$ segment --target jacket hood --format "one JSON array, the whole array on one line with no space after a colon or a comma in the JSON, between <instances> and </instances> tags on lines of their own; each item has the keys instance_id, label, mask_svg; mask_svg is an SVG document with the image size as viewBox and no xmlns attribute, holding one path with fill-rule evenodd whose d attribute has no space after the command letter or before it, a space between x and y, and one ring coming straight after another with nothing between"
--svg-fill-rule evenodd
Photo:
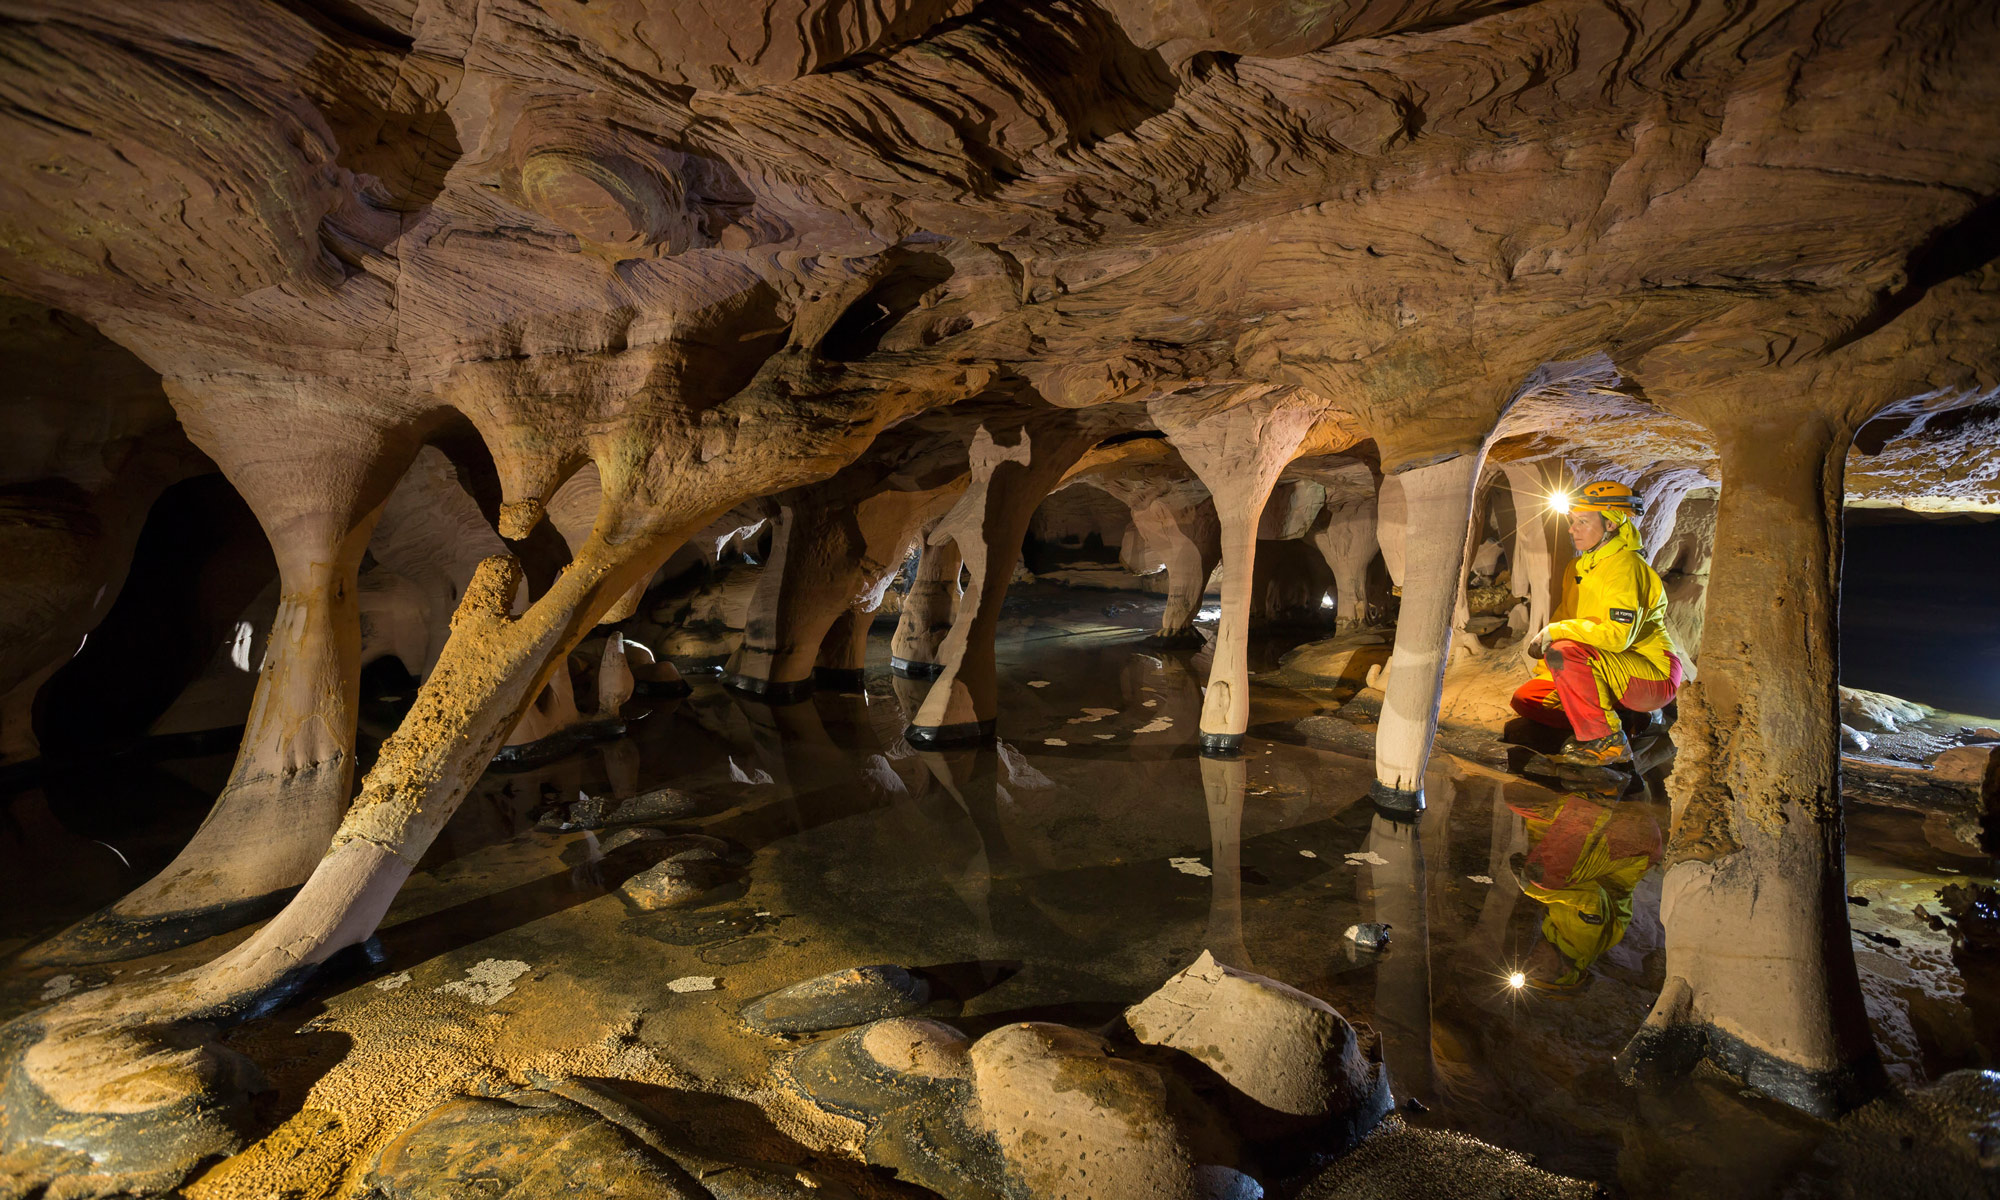
<instances>
[{"instance_id":1,"label":"jacket hood","mask_svg":"<svg viewBox=\"0 0 2000 1200\"><path fill-rule=\"evenodd\" d=\"M1588 570L1604 559L1614 556L1622 550L1629 550L1644 560L1643 548L1636 525L1628 514L1617 512L1603 512L1604 519L1614 525L1612 533L1596 547L1579 557L1574 568L1580 573Z\"/></svg>"}]
</instances>

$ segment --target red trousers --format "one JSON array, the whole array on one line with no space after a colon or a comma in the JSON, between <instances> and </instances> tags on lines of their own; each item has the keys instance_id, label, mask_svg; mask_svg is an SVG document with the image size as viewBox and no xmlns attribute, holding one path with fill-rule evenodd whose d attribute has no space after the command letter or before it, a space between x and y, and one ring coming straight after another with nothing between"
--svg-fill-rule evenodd
<instances>
[{"instance_id":1,"label":"red trousers","mask_svg":"<svg viewBox=\"0 0 2000 1200\"><path fill-rule=\"evenodd\" d=\"M1611 654L1581 643L1565 640L1552 643L1546 655L1553 679L1531 678L1515 691L1510 705L1522 716L1555 728L1570 727L1578 740L1588 741L1607 736L1617 727L1612 705L1636 712L1656 711L1674 698L1682 681L1682 668L1678 658L1670 655L1668 677L1659 680L1654 664L1631 652Z\"/></svg>"}]
</instances>

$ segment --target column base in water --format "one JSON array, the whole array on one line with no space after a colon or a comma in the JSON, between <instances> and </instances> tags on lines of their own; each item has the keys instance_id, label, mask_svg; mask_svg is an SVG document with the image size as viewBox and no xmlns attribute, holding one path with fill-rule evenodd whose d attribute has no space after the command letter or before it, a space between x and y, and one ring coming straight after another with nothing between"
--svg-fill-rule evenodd
<instances>
[{"instance_id":1,"label":"column base in water","mask_svg":"<svg viewBox=\"0 0 2000 1200\"><path fill-rule=\"evenodd\" d=\"M1205 732L1200 734L1200 752L1203 757L1214 758L1230 758L1240 755L1244 735L1240 733L1209 733Z\"/></svg>"},{"instance_id":2,"label":"column base in water","mask_svg":"<svg viewBox=\"0 0 2000 1200\"><path fill-rule=\"evenodd\" d=\"M921 662L893 656L890 661L892 671L901 676L914 679L935 679L941 676L944 670L944 664L935 662Z\"/></svg>"},{"instance_id":3,"label":"column base in water","mask_svg":"<svg viewBox=\"0 0 2000 1200\"><path fill-rule=\"evenodd\" d=\"M1825 1120L1844 1116L1880 1093L1884 1085L1880 1061L1851 1064L1836 1069L1818 1070L1792 1063L1757 1049L1725 1031L1703 1022L1643 1026L1613 1061L1618 1077L1635 1086L1657 1086L1686 1076L1705 1060L1746 1087Z\"/></svg>"},{"instance_id":4,"label":"column base in water","mask_svg":"<svg viewBox=\"0 0 2000 1200\"><path fill-rule=\"evenodd\" d=\"M1389 817L1409 817L1422 812L1426 806L1423 789L1406 790L1393 788L1377 781L1370 784L1368 797L1378 811Z\"/></svg>"},{"instance_id":5,"label":"column base in water","mask_svg":"<svg viewBox=\"0 0 2000 1200\"><path fill-rule=\"evenodd\" d=\"M910 726L905 730L904 736L909 745L918 750L928 750L977 745L992 741L996 734L997 720L980 721L932 727Z\"/></svg>"},{"instance_id":6,"label":"column base in water","mask_svg":"<svg viewBox=\"0 0 2000 1200\"><path fill-rule=\"evenodd\" d=\"M774 681L739 675L727 675L723 682L728 689L748 698L771 704L789 704L801 701L810 696L816 687L814 676L792 681Z\"/></svg>"},{"instance_id":7,"label":"column base in water","mask_svg":"<svg viewBox=\"0 0 2000 1200\"><path fill-rule=\"evenodd\" d=\"M811 681L819 687L831 691L845 693L860 693L865 691L865 670L856 668L815 667Z\"/></svg>"}]
</instances>

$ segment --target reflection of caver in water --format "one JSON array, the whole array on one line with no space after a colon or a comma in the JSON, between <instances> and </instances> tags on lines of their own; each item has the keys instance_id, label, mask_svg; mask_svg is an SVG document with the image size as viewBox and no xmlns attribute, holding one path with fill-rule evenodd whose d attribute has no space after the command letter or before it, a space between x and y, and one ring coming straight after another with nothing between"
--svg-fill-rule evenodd
<instances>
[{"instance_id":1,"label":"reflection of caver in water","mask_svg":"<svg viewBox=\"0 0 2000 1200\"><path fill-rule=\"evenodd\" d=\"M1520 715L1552 727L1569 727L1573 733L1558 759L1583 766L1605 766L1631 760L1617 707L1640 713L1657 710L1672 700L1682 681L1682 666L1664 623L1666 603L1663 583L1645 559L1634 519L1640 504L1629 487L1611 482L1590 483L1569 506L1569 530L1579 556L1571 567L1576 584L1573 615L1548 626L1529 641L1528 653L1542 660L1531 679L1514 692L1512 706Z\"/></svg>"},{"instance_id":2,"label":"reflection of caver in water","mask_svg":"<svg viewBox=\"0 0 2000 1200\"><path fill-rule=\"evenodd\" d=\"M1541 988L1564 989L1582 984L1589 967L1623 939L1633 915L1632 895L1639 881L1662 854L1662 833L1656 820L1641 805L1604 806L1574 795L1538 804L1509 804L1526 822L1531 849L1512 864L1524 894L1547 907L1541 926L1543 942L1536 947L1525 972L1530 982Z\"/></svg>"}]
</instances>

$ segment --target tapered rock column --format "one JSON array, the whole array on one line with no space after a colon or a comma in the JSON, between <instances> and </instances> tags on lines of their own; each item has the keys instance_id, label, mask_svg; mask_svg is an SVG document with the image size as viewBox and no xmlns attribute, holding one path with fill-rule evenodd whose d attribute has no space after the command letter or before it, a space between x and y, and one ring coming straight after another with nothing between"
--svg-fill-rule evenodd
<instances>
[{"instance_id":1,"label":"tapered rock column","mask_svg":"<svg viewBox=\"0 0 2000 1200\"><path fill-rule=\"evenodd\" d=\"M281 909L324 854L350 798L360 654L357 572L382 506L416 448L412 444L391 457L366 430L315 430L308 421L288 421L276 454L254 438L218 442L198 417L186 420L194 441L210 451L261 522L277 558L282 593L233 771L199 830L165 869L134 892L27 953L28 961L60 965L112 961L160 952L240 927ZM255 457L241 452L245 444L266 452Z\"/></svg>"},{"instance_id":2,"label":"tapered rock column","mask_svg":"<svg viewBox=\"0 0 2000 1200\"><path fill-rule=\"evenodd\" d=\"M891 669L908 678L934 678L944 670L937 654L951 624L953 608L960 597L959 584L962 562L956 542L948 540L936 545L929 544L927 530L918 561L891 643Z\"/></svg>"},{"instance_id":3,"label":"tapered rock column","mask_svg":"<svg viewBox=\"0 0 2000 1200\"><path fill-rule=\"evenodd\" d=\"M1328 508L1320 524L1310 536L1313 544L1326 561L1335 578L1336 628L1343 632L1366 624L1368 605L1368 570L1379 550L1377 535L1377 502L1372 496Z\"/></svg>"},{"instance_id":4,"label":"tapered rock column","mask_svg":"<svg viewBox=\"0 0 2000 1200\"><path fill-rule=\"evenodd\" d=\"M1090 439L1066 415L1022 425L1011 447L999 444L984 424L976 431L970 453L970 482L964 495L931 534L931 544L954 539L971 578L957 619L940 647L939 660L945 665L905 736L911 744L923 750L982 741L994 735L998 699L994 639L1007 586L1013 574L1028 525L1039 503L1089 447Z\"/></svg>"},{"instance_id":5,"label":"tapered rock column","mask_svg":"<svg viewBox=\"0 0 2000 1200\"><path fill-rule=\"evenodd\" d=\"M847 609L853 589L854 567L862 552L862 536L852 508L809 502L784 503L773 526L773 552L760 577L746 615L743 644L729 666L725 681L732 689L779 704L803 699L814 687L813 673L823 639L839 615Z\"/></svg>"},{"instance_id":6,"label":"tapered rock column","mask_svg":"<svg viewBox=\"0 0 2000 1200\"><path fill-rule=\"evenodd\" d=\"M1220 525L1212 501L1204 500L1193 506L1180 505L1170 496L1132 505L1132 519L1149 552L1165 562L1168 590L1158 630L1146 641L1158 647L1199 646L1202 640L1192 626L1210 577L1221 560Z\"/></svg>"},{"instance_id":7,"label":"tapered rock column","mask_svg":"<svg viewBox=\"0 0 2000 1200\"><path fill-rule=\"evenodd\" d=\"M1552 622L1559 593L1556 561L1557 519L1551 515L1547 499L1533 469L1519 464L1499 464L1512 494L1515 518L1515 531L1510 554L1511 585L1515 594L1528 599L1525 632L1530 637Z\"/></svg>"},{"instance_id":8,"label":"tapered rock column","mask_svg":"<svg viewBox=\"0 0 2000 1200\"><path fill-rule=\"evenodd\" d=\"M867 661L867 645L872 632L878 600L875 605L865 608L856 605L840 615L826 633L818 654L813 677L821 685L852 693L864 690Z\"/></svg>"},{"instance_id":9,"label":"tapered rock column","mask_svg":"<svg viewBox=\"0 0 2000 1200\"><path fill-rule=\"evenodd\" d=\"M857 498L865 483L839 478L787 497L780 509L772 558L761 577L746 620L745 641L729 671L730 687L782 703L804 697L817 679L850 690L859 685L869 624L891 579L906 559L919 530L953 504L963 488L962 480L932 489L885 489Z\"/></svg>"},{"instance_id":10,"label":"tapered rock column","mask_svg":"<svg viewBox=\"0 0 2000 1200\"><path fill-rule=\"evenodd\" d=\"M1149 403L1149 411L1183 459L1211 492L1221 532L1221 614L1200 729L1201 752L1206 755L1229 755L1239 752L1249 716L1247 637L1252 598L1257 532L1263 508L1281 471L1289 463L1324 408L1323 401L1283 389L1211 415L1182 407L1174 399Z\"/></svg>"},{"instance_id":11,"label":"tapered rock column","mask_svg":"<svg viewBox=\"0 0 2000 1200\"><path fill-rule=\"evenodd\" d=\"M1738 395L1688 407L1718 436L1722 477L1700 676L1681 690L1674 737L1680 752L1669 783L1675 813L1661 903L1666 935L1666 983L1644 1026L1619 1058L1630 1078L1685 1071L1704 1058L1757 1091L1813 1113L1830 1114L1853 1108L1882 1085L1884 1075L1872 1041L1850 942L1838 765L1837 606L1844 463L1853 425L1833 422L1814 404L1781 405L1762 388L1754 401Z\"/></svg>"},{"instance_id":12,"label":"tapered rock column","mask_svg":"<svg viewBox=\"0 0 2000 1200\"><path fill-rule=\"evenodd\" d=\"M1462 572L1468 524L1482 453L1461 453L1447 460L1394 473L1384 479L1383 520L1400 515L1402 599L1376 742L1376 780L1369 793L1377 805L1392 812L1415 813L1424 807L1423 779L1434 736L1451 638L1451 618ZM1389 537L1385 531L1382 542L1388 555Z\"/></svg>"}]
</instances>

